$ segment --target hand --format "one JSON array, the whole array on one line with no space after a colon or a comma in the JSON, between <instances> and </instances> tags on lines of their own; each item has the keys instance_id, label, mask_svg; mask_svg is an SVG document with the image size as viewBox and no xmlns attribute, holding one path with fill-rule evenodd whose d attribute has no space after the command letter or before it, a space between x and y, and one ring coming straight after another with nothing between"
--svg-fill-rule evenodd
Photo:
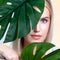
<instances>
[{"instance_id":1,"label":"hand","mask_svg":"<svg viewBox=\"0 0 60 60\"><path fill-rule=\"evenodd\" d=\"M11 48L3 44L0 44L0 54L6 58L8 60L19 60L19 57L16 51L15 51Z\"/></svg>"}]
</instances>

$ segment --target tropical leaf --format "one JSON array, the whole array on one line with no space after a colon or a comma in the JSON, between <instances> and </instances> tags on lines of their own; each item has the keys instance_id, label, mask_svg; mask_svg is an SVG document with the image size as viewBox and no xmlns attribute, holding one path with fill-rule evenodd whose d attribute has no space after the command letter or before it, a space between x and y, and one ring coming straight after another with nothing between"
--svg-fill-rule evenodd
<instances>
[{"instance_id":1,"label":"tropical leaf","mask_svg":"<svg viewBox=\"0 0 60 60\"><path fill-rule=\"evenodd\" d=\"M60 60L60 49L58 49L54 51L42 58L42 60Z\"/></svg>"},{"instance_id":2,"label":"tropical leaf","mask_svg":"<svg viewBox=\"0 0 60 60\"><path fill-rule=\"evenodd\" d=\"M37 43L32 43L23 48L22 53L21 53L21 58L22 58L22 60L42 60L42 59L45 60L45 59L43 59L43 57L45 54L50 48L54 47L54 45L50 43L47 43L47 42L37 42ZM53 57L56 57L58 55L58 53L55 54L53 53L52 54L56 55L56 56ZM51 54L49 56L51 56ZM49 60L48 58L47 60ZM51 58L50 60L52 60ZM59 53L60 54L60 53ZM56 54L57 54L57 55ZM47 57L46 57L47 58ZM55 60L56 60L56 59Z\"/></svg>"},{"instance_id":3,"label":"tropical leaf","mask_svg":"<svg viewBox=\"0 0 60 60\"><path fill-rule=\"evenodd\" d=\"M26 35L30 32L31 29L34 29L39 20L39 19L41 16L43 12L44 8L45 0L6 0L3 2L2 0L0 4L1 4L0 7L0 40L2 38L5 33L6 29L8 28L5 40L4 42L7 42L12 41L18 38L20 38ZM8 27L9 25L9 29Z\"/></svg>"},{"instance_id":4,"label":"tropical leaf","mask_svg":"<svg viewBox=\"0 0 60 60\"><path fill-rule=\"evenodd\" d=\"M9 0L0 0L0 5L4 4Z\"/></svg>"}]
</instances>

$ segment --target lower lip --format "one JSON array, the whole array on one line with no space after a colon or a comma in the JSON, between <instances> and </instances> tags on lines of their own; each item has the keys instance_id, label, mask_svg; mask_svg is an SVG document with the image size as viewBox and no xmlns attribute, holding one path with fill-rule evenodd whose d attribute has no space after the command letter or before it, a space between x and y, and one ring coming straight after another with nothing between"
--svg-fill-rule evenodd
<instances>
[{"instance_id":1,"label":"lower lip","mask_svg":"<svg viewBox=\"0 0 60 60\"><path fill-rule=\"evenodd\" d=\"M31 35L32 38L36 40L40 39L42 37L39 35Z\"/></svg>"}]
</instances>

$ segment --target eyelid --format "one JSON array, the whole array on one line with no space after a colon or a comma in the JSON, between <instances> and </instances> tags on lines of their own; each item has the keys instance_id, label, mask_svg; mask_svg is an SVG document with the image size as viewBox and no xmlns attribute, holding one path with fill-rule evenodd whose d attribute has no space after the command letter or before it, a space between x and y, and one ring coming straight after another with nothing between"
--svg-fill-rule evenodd
<instances>
[{"instance_id":1,"label":"eyelid","mask_svg":"<svg viewBox=\"0 0 60 60\"><path fill-rule=\"evenodd\" d=\"M48 21L48 19L44 18L43 17L40 21L43 23L47 23Z\"/></svg>"},{"instance_id":2,"label":"eyelid","mask_svg":"<svg viewBox=\"0 0 60 60\"><path fill-rule=\"evenodd\" d=\"M49 20L46 18L42 18L39 20Z\"/></svg>"},{"instance_id":3,"label":"eyelid","mask_svg":"<svg viewBox=\"0 0 60 60\"><path fill-rule=\"evenodd\" d=\"M44 17L42 18L41 19L45 18L43 19L50 19L50 17Z\"/></svg>"}]
</instances>

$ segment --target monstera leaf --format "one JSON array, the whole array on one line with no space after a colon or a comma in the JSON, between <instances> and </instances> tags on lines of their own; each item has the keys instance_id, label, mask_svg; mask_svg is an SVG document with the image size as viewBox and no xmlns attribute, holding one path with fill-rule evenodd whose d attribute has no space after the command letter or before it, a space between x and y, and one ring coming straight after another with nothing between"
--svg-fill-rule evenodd
<instances>
[{"instance_id":1,"label":"monstera leaf","mask_svg":"<svg viewBox=\"0 0 60 60\"><path fill-rule=\"evenodd\" d=\"M22 51L21 55L22 59L23 60L60 60L60 49L58 49L52 52L50 52L46 54L47 51L53 47L54 47L54 45L50 43L44 42L40 42L42 43L32 43L28 45L25 47L24 48ZM52 50L51 49L51 51L52 51Z\"/></svg>"},{"instance_id":2,"label":"monstera leaf","mask_svg":"<svg viewBox=\"0 0 60 60\"><path fill-rule=\"evenodd\" d=\"M7 42L12 41L18 38L20 38L26 35L30 32L31 29L34 29L39 20L39 19L41 16L43 12L45 3L45 0L4 0L4 3L3 0L0 0L1 4L0 2L1 6L0 4L0 40L4 35L6 31L6 37L4 42Z\"/></svg>"},{"instance_id":3,"label":"monstera leaf","mask_svg":"<svg viewBox=\"0 0 60 60\"><path fill-rule=\"evenodd\" d=\"M0 5L4 4L9 0L0 0Z\"/></svg>"}]
</instances>

